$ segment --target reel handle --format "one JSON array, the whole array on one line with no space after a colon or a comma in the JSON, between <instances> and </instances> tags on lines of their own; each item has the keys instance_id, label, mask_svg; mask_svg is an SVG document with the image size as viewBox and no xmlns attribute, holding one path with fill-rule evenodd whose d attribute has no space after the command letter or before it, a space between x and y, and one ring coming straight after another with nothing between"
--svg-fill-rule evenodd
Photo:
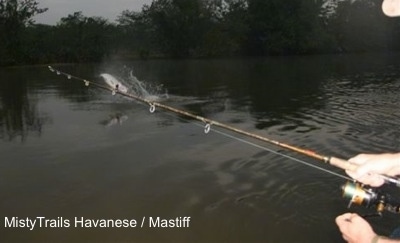
<instances>
[{"instance_id":1,"label":"reel handle","mask_svg":"<svg viewBox=\"0 0 400 243\"><path fill-rule=\"evenodd\" d=\"M352 163L346 160L334 157L331 157L328 159L328 163L344 170L354 171L357 169L358 165ZM380 174L377 174L377 176L382 177L380 178L384 179L385 183L390 183L395 185L398 187L400 187L400 180L397 178L384 175Z\"/></svg>"}]
</instances>

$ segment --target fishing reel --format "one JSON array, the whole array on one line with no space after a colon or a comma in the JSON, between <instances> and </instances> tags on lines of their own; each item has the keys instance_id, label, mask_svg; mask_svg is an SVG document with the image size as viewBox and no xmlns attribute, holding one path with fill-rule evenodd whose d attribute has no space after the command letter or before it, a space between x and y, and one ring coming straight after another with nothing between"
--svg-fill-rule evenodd
<instances>
[{"instance_id":1,"label":"fishing reel","mask_svg":"<svg viewBox=\"0 0 400 243\"><path fill-rule=\"evenodd\" d=\"M342 186L343 196L344 198L349 200L348 208L353 204L359 205L368 208L375 207L377 213L373 216L381 216L383 211L388 211L394 213L400 213L400 205L398 204L394 205L389 194L383 193L375 188L369 187L357 182L348 181L345 185Z\"/></svg>"}]
</instances>

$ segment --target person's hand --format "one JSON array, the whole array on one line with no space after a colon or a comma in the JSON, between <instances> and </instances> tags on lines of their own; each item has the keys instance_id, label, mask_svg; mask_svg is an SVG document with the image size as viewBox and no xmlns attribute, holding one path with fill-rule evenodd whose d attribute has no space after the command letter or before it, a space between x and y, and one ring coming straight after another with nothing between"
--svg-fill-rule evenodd
<instances>
[{"instance_id":1,"label":"person's hand","mask_svg":"<svg viewBox=\"0 0 400 243\"><path fill-rule=\"evenodd\" d=\"M351 163L359 165L355 171L346 171L346 173L356 180L364 184L377 187L382 185L384 183L384 179L376 174L382 174L390 176L394 176L400 174L400 153L386 153L384 154L360 154L348 160Z\"/></svg>"},{"instance_id":2,"label":"person's hand","mask_svg":"<svg viewBox=\"0 0 400 243\"><path fill-rule=\"evenodd\" d=\"M385 15L392 17L399 16L400 16L400 0L384 0L382 4L382 9Z\"/></svg>"},{"instance_id":3,"label":"person's hand","mask_svg":"<svg viewBox=\"0 0 400 243\"><path fill-rule=\"evenodd\" d=\"M351 213L346 213L341 215L336 218L336 222L342 234L343 239L350 243L370 243L377 235L373 230L369 223L357 214Z\"/></svg>"}]
</instances>

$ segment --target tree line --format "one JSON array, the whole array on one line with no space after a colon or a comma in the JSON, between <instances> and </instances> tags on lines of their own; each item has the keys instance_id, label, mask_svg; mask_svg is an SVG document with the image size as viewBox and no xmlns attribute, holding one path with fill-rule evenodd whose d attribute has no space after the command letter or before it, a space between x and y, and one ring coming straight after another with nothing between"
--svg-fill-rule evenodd
<instances>
[{"instance_id":1,"label":"tree line","mask_svg":"<svg viewBox=\"0 0 400 243\"><path fill-rule=\"evenodd\" d=\"M161 57L186 58L277 55L294 55L334 53L400 51L400 18L387 18L381 11L381 0L344 1L340 0L316 0L310 1L296 0L153 0L151 4L142 6L141 11L124 10L114 23L102 17L87 17L78 11L60 19L56 25L35 24L32 19L36 15L45 12L48 8L40 8L36 0L0 0L0 65L9 65L62 62L96 62L109 57L130 58L157 58Z\"/></svg>"}]
</instances>

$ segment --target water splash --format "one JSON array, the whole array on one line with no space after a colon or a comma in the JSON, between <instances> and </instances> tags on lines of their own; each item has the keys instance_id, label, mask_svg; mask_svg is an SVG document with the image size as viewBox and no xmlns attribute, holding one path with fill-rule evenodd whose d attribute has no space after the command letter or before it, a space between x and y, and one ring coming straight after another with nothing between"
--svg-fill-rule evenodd
<instances>
[{"instance_id":1,"label":"water splash","mask_svg":"<svg viewBox=\"0 0 400 243\"><path fill-rule=\"evenodd\" d=\"M131 87L136 94L142 96L142 97L146 97L150 96L150 93L146 90L144 81L142 82L136 78L137 77L133 75L133 71L130 71L129 74L129 80L132 85L131 86Z\"/></svg>"},{"instance_id":2,"label":"water splash","mask_svg":"<svg viewBox=\"0 0 400 243\"><path fill-rule=\"evenodd\" d=\"M163 88L163 84L157 84L141 81L134 75L132 69L128 73L124 72L122 73L122 77L117 77L107 73L100 74L100 77L102 77L106 83L108 85L113 88L118 88L119 91L127 93L130 93L145 99L154 101L162 99L168 99L168 93Z\"/></svg>"}]
</instances>

